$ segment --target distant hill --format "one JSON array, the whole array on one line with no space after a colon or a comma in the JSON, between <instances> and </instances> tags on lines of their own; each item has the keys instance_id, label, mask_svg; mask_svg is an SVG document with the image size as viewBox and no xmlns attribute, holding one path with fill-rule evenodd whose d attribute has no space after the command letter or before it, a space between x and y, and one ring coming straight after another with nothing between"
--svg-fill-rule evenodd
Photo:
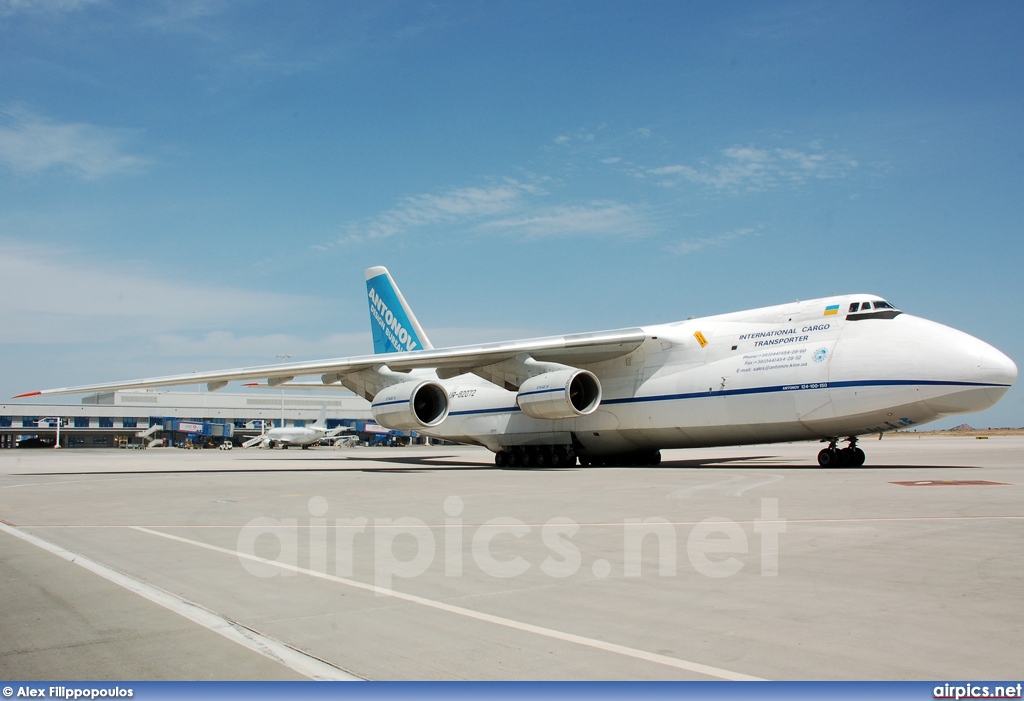
<instances>
[{"instance_id":1,"label":"distant hill","mask_svg":"<svg viewBox=\"0 0 1024 701\"><path fill-rule=\"evenodd\" d=\"M913 429L896 431L885 435L894 437L953 436L1019 436L1024 435L1024 428L993 428L977 429L965 423L952 428L943 430L927 430Z\"/></svg>"}]
</instances>

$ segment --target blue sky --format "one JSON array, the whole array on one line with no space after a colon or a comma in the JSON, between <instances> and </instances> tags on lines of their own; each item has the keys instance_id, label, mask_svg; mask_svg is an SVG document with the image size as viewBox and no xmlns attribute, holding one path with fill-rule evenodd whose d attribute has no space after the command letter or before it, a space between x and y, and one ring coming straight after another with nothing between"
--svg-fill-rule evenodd
<instances>
[{"instance_id":1,"label":"blue sky","mask_svg":"<svg viewBox=\"0 0 1024 701\"><path fill-rule=\"evenodd\" d=\"M1019 3L762 2L324 2L0 0L0 358L0 393L269 362L282 353L298 360L366 353L371 349L362 270L372 265L388 265L438 346L654 323L846 292L880 293L905 311L966 330L1024 361L1021 303L1024 205L1024 6ZM976 426L1024 426L1024 393L1015 387L995 409L965 419Z\"/></svg>"}]
</instances>

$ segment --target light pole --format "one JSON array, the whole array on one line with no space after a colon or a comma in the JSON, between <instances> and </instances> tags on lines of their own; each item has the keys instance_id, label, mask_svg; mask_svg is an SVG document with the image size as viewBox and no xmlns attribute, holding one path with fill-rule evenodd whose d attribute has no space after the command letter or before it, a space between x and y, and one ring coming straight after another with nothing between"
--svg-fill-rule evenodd
<instances>
[{"instance_id":1,"label":"light pole","mask_svg":"<svg viewBox=\"0 0 1024 701\"><path fill-rule=\"evenodd\" d=\"M59 449L61 447L60 440L60 431L62 420L60 417L45 417L37 421L37 427L40 422L44 422L48 423L52 421L56 423L56 439L54 447L55 449Z\"/></svg>"},{"instance_id":2,"label":"light pole","mask_svg":"<svg viewBox=\"0 0 1024 701\"><path fill-rule=\"evenodd\" d=\"M283 388L281 390L281 428L285 428L285 404L284 400L285 392ZM285 354L278 354L274 357L280 358L282 365L285 360L292 356Z\"/></svg>"}]
</instances>

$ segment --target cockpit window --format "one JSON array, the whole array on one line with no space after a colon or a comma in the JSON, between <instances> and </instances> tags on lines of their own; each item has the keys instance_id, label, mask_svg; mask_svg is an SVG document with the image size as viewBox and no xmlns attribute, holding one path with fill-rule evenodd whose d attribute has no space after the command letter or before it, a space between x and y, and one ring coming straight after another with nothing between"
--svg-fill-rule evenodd
<instances>
[{"instance_id":1,"label":"cockpit window","mask_svg":"<svg viewBox=\"0 0 1024 701\"><path fill-rule=\"evenodd\" d=\"M849 305L849 311L846 317L847 321L876 320L891 320L902 313L892 305L885 301L881 300L873 300L875 301L854 302Z\"/></svg>"}]
</instances>

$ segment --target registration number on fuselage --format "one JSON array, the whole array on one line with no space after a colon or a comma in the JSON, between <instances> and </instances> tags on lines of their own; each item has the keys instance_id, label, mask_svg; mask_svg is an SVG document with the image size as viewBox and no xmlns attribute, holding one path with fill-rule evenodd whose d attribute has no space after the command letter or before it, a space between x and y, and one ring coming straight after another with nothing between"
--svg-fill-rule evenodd
<instances>
[{"instance_id":1,"label":"registration number on fuselage","mask_svg":"<svg viewBox=\"0 0 1024 701\"><path fill-rule=\"evenodd\" d=\"M805 384L785 385L781 388L784 390L797 390L820 389L828 388L828 382L824 382L822 383L811 383Z\"/></svg>"}]
</instances>

